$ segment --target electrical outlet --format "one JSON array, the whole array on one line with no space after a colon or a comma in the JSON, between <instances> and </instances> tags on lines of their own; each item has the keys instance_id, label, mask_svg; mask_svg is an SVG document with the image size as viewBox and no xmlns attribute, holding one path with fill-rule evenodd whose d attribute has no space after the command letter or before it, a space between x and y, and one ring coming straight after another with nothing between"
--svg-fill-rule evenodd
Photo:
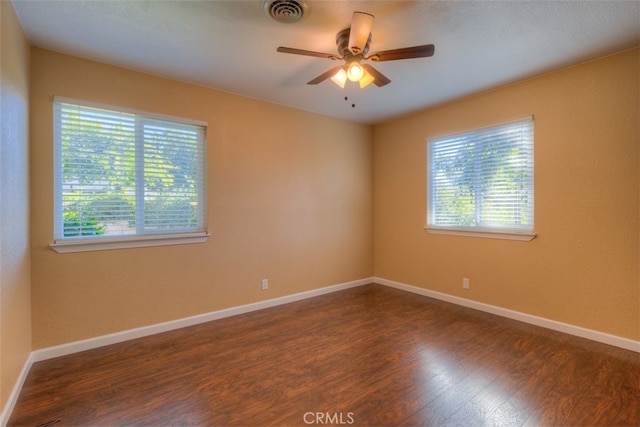
<instances>
[{"instance_id":1,"label":"electrical outlet","mask_svg":"<svg viewBox=\"0 0 640 427\"><path fill-rule=\"evenodd\" d=\"M464 289L470 289L470 280L467 278L463 278L463 283L462 285Z\"/></svg>"},{"instance_id":2,"label":"electrical outlet","mask_svg":"<svg viewBox=\"0 0 640 427\"><path fill-rule=\"evenodd\" d=\"M267 290L268 288L268 279L262 279L261 284L262 290Z\"/></svg>"}]
</instances>

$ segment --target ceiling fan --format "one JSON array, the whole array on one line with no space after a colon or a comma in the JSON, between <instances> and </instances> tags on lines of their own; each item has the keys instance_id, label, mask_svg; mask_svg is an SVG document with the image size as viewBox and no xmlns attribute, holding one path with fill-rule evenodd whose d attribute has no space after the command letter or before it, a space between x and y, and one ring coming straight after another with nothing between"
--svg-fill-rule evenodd
<instances>
[{"instance_id":1,"label":"ceiling fan","mask_svg":"<svg viewBox=\"0 0 640 427\"><path fill-rule=\"evenodd\" d=\"M316 57L334 60L344 60L345 63L332 68L306 83L313 86L329 78L343 89L347 80L358 83L361 89L373 83L380 88L392 81L385 76L368 63L361 63L365 61L377 62L434 56L435 48L433 44L422 45L376 52L367 55L371 41L371 32L374 16L363 12L353 12L351 26L337 33L336 40L338 55L286 47L278 47L277 52Z\"/></svg>"}]
</instances>

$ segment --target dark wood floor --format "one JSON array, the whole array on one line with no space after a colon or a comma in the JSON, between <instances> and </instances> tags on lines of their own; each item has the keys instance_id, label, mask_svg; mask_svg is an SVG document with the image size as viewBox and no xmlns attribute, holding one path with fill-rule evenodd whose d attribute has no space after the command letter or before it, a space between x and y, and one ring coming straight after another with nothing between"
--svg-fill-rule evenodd
<instances>
[{"instance_id":1,"label":"dark wood floor","mask_svg":"<svg viewBox=\"0 0 640 427\"><path fill-rule=\"evenodd\" d=\"M381 286L369 285L281 306L33 364L8 425L13 426L32 426L59 420L54 426L169 425L189 426L352 425L394 426L403 425L518 426L564 425L581 426L614 425L640 426L640 358L639 354Z\"/></svg>"}]
</instances>

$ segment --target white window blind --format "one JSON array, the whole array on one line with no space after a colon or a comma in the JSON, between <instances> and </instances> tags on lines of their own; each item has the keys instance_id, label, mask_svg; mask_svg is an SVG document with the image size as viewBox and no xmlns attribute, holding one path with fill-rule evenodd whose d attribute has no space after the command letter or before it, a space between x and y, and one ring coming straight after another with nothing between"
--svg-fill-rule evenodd
<instances>
[{"instance_id":1,"label":"white window blind","mask_svg":"<svg viewBox=\"0 0 640 427\"><path fill-rule=\"evenodd\" d=\"M534 217L533 118L525 120L455 135L428 140L428 228L506 233L533 234Z\"/></svg>"},{"instance_id":2,"label":"white window blind","mask_svg":"<svg viewBox=\"0 0 640 427\"><path fill-rule=\"evenodd\" d=\"M56 99L54 103L55 185L55 241L115 238L205 232L205 130L204 126L74 103Z\"/></svg>"}]
</instances>

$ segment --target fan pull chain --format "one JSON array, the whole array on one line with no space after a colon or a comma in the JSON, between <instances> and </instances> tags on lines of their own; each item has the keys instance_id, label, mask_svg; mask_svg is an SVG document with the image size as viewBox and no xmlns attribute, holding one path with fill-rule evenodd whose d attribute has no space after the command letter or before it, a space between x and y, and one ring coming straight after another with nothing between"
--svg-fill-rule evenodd
<instances>
[{"instance_id":1,"label":"fan pull chain","mask_svg":"<svg viewBox=\"0 0 640 427\"><path fill-rule=\"evenodd\" d=\"M351 105L352 108L355 108L356 106L355 102L354 104L353 102ZM348 97L346 95L344 98L345 101L348 101Z\"/></svg>"}]
</instances>

